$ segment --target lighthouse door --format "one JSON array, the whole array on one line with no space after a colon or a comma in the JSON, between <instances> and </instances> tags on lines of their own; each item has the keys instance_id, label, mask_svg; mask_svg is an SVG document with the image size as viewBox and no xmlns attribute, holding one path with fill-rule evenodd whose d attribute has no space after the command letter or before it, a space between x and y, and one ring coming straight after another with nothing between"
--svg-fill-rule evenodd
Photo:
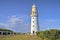
<instances>
[{"instance_id":1,"label":"lighthouse door","mask_svg":"<svg viewBox=\"0 0 60 40\"><path fill-rule=\"evenodd\" d=\"M35 31L33 31L33 34L35 34Z\"/></svg>"}]
</instances>

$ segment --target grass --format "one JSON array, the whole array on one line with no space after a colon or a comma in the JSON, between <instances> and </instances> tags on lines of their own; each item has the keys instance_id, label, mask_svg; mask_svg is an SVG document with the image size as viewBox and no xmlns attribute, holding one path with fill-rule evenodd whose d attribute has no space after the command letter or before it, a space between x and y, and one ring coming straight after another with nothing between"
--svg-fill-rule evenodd
<instances>
[{"instance_id":1,"label":"grass","mask_svg":"<svg viewBox=\"0 0 60 40\"><path fill-rule=\"evenodd\" d=\"M6 36L0 36L0 40L39 40L41 39L37 36L35 35L31 36L33 35L8 35Z\"/></svg>"}]
</instances>

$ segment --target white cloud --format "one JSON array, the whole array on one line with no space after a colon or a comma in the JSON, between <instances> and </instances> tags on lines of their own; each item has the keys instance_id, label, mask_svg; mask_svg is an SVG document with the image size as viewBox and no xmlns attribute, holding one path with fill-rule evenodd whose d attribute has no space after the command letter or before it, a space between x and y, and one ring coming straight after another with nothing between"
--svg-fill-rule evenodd
<instances>
[{"instance_id":1,"label":"white cloud","mask_svg":"<svg viewBox=\"0 0 60 40\"><path fill-rule=\"evenodd\" d=\"M0 28L5 28L6 24L0 23Z\"/></svg>"},{"instance_id":2,"label":"white cloud","mask_svg":"<svg viewBox=\"0 0 60 40\"><path fill-rule=\"evenodd\" d=\"M23 22L25 21L20 18L16 16L11 16L9 17L8 18L7 23L0 23L0 29L2 26L2 28L6 27L5 28L16 31L19 30L20 32L23 28L24 31L25 28L25 31L28 27L30 25L25 22Z\"/></svg>"}]
</instances>

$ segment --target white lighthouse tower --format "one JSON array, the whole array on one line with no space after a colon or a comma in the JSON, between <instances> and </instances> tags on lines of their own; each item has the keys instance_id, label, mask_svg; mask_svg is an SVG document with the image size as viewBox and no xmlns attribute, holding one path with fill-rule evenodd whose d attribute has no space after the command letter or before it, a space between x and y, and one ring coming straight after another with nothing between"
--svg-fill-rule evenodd
<instances>
[{"instance_id":1,"label":"white lighthouse tower","mask_svg":"<svg viewBox=\"0 0 60 40\"><path fill-rule=\"evenodd\" d=\"M30 14L31 18L31 35L36 35L36 32L38 32L38 14L37 9L35 5L33 5L32 7L31 16Z\"/></svg>"}]
</instances>

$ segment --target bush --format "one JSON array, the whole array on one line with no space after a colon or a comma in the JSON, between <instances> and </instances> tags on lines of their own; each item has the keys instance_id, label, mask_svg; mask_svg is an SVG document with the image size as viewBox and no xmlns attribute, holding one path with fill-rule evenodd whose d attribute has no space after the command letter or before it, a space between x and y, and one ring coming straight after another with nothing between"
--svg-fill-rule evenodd
<instances>
[{"instance_id":1,"label":"bush","mask_svg":"<svg viewBox=\"0 0 60 40\"><path fill-rule=\"evenodd\" d=\"M43 39L41 40L48 40L46 39L51 40L59 40L60 38L60 30L52 29L51 30L41 31L36 34L41 38Z\"/></svg>"}]
</instances>

